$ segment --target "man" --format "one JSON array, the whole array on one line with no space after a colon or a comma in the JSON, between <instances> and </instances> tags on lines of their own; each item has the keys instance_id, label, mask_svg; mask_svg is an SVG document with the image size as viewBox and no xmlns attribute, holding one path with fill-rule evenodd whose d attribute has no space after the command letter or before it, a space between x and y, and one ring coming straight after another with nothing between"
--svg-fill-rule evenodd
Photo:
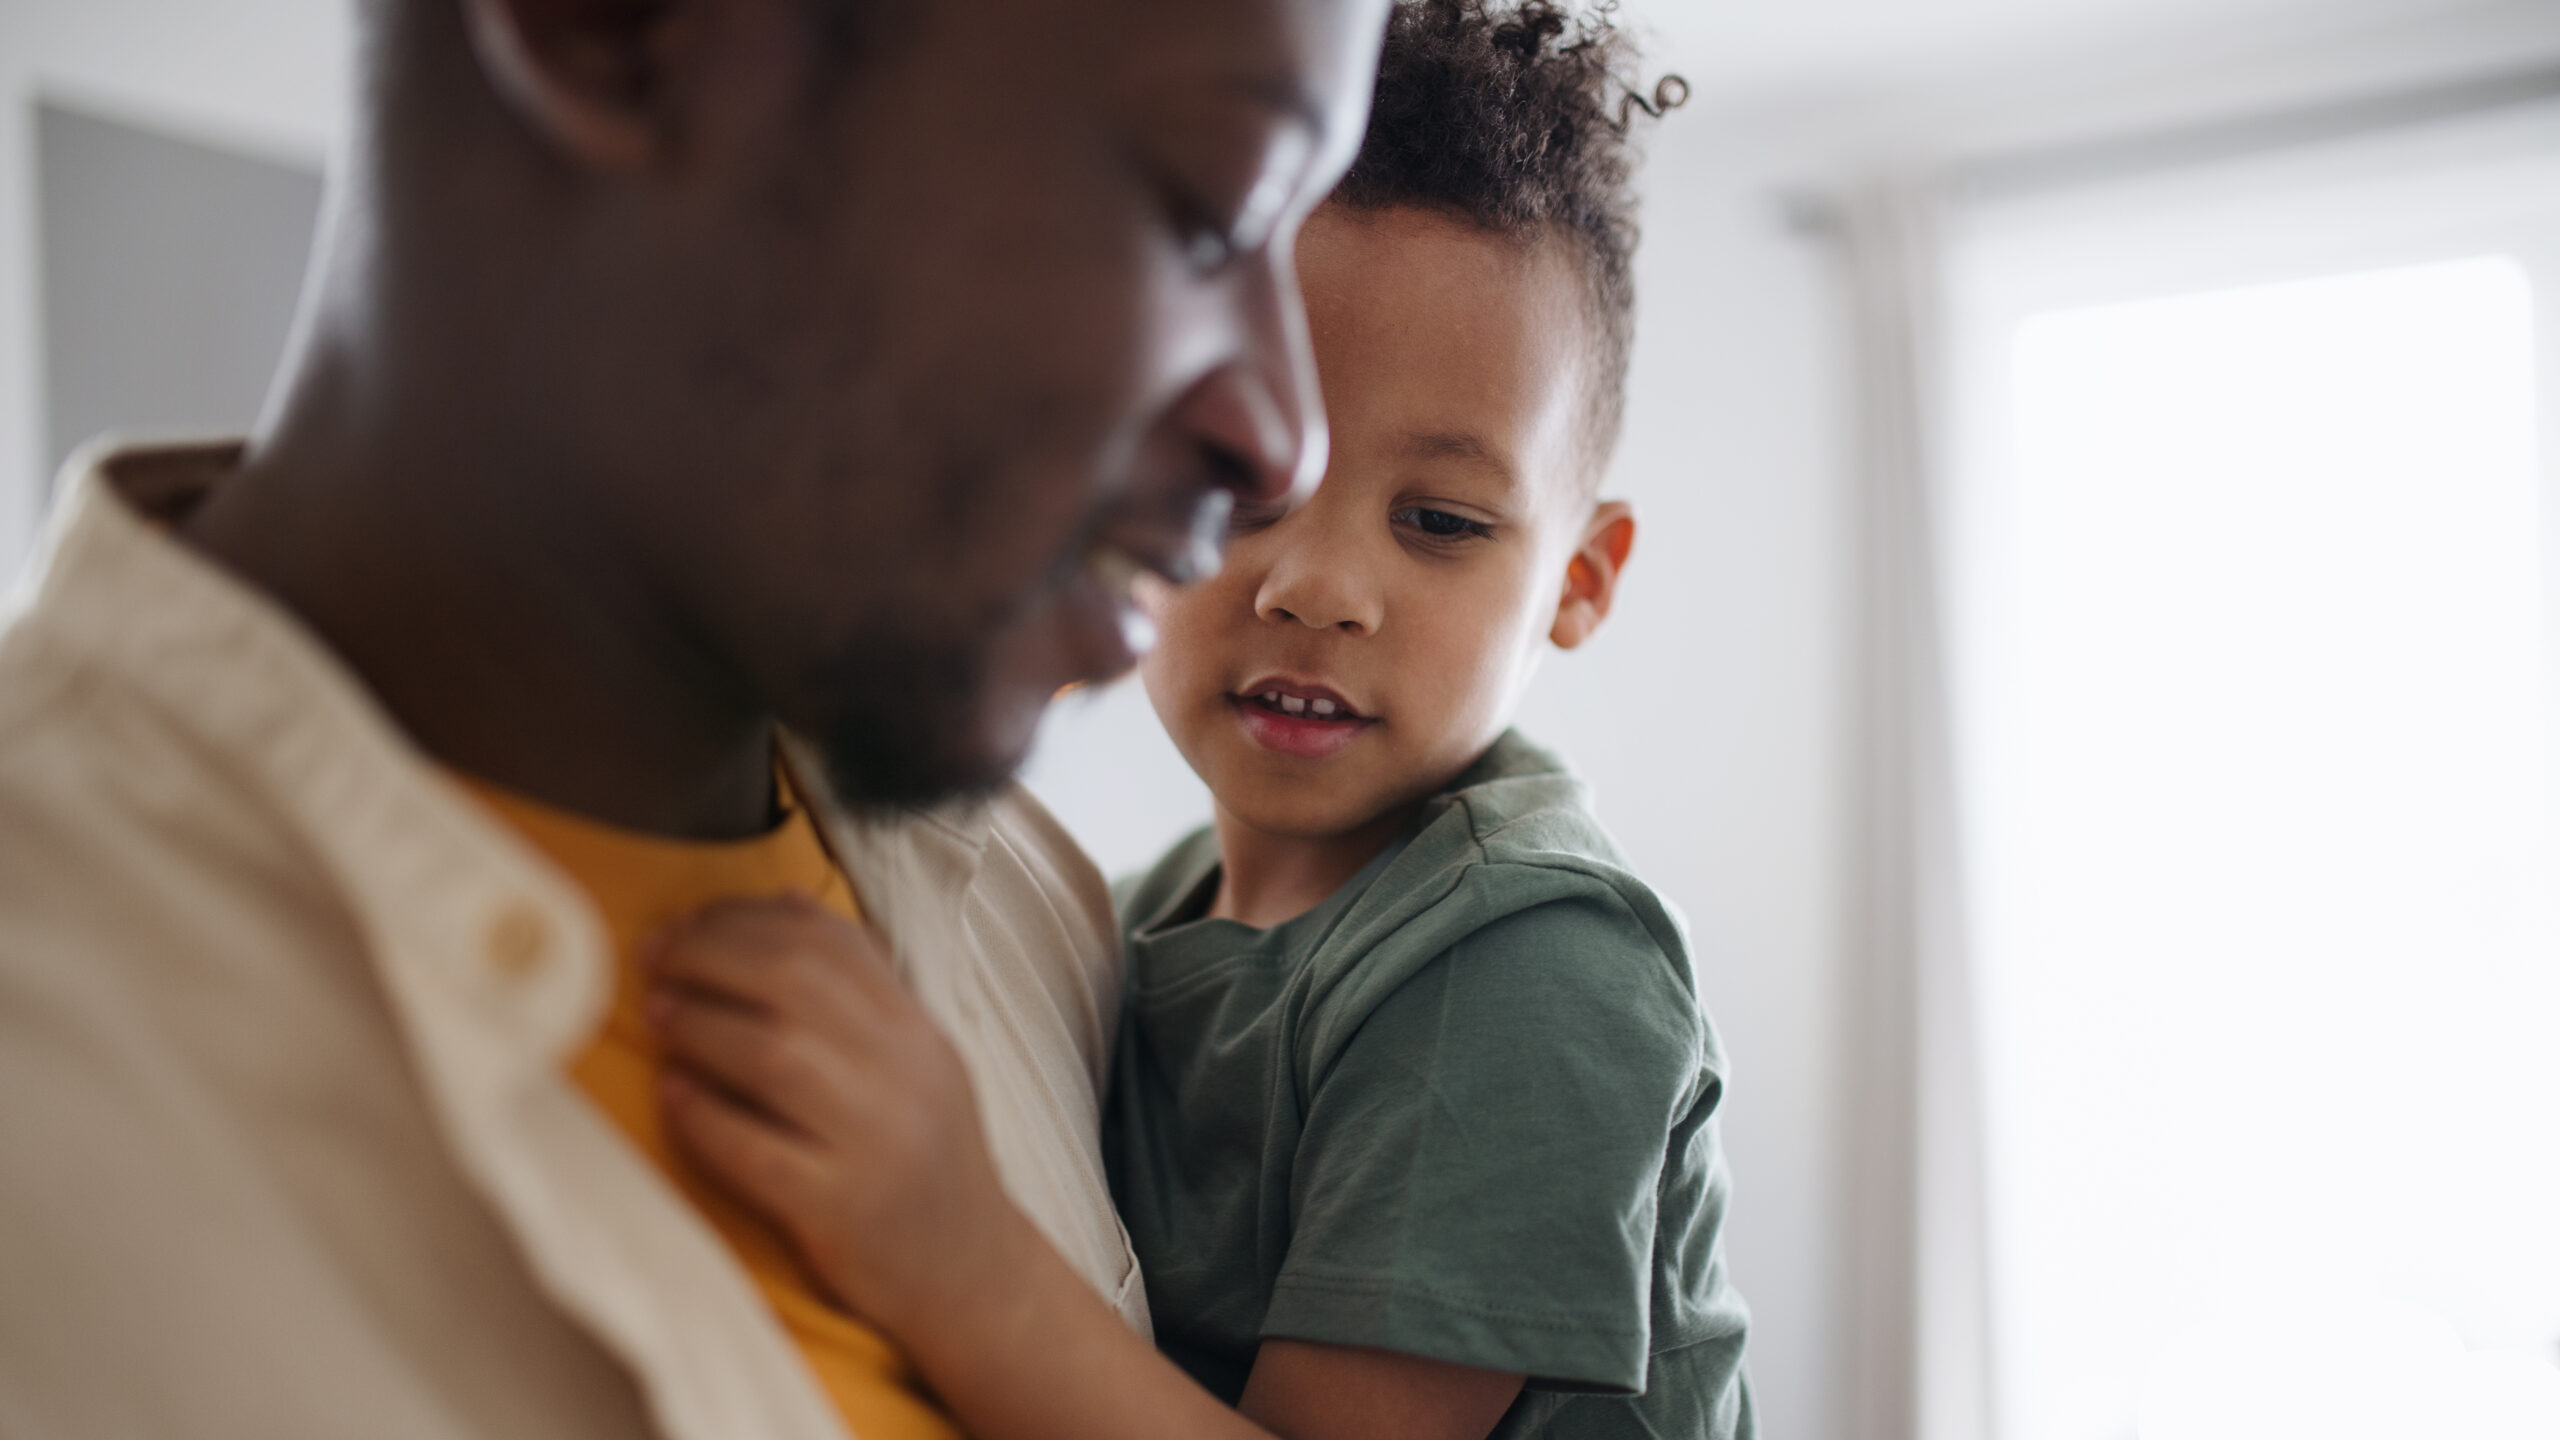
<instances>
[{"instance_id":1,"label":"man","mask_svg":"<svg viewBox=\"0 0 2560 1440\"><path fill-rule=\"evenodd\" d=\"M817 1298L772 1240L693 1181L656 1128L634 960L665 903L799 881L874 920L971 1063L1007 1185L1093 1284L1137 1304L1094 1159L1093 1089L1111 1006L1106 900L1057 827L1004 782L1052 692L1131 662L1130 578L1196 574L1231 498L1266 502L1321 468L1322 431L1291 269L1290 238L1357 145L1384 0L365 0L360 128L277 403L246 444L106 453L77 464L47 543L0 632L0 1434L25 1435L885 1437L950 1433L891 1346Z\"/></svg>"}]
</instances>

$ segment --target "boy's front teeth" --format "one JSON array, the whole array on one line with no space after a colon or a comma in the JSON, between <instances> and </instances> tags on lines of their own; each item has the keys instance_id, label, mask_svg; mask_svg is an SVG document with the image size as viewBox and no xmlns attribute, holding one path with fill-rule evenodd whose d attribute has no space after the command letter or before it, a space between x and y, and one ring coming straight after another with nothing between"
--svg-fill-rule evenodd
<instances>
[{"instance_id":1,"label":"boy's front teeth","mask_svg":"<svg viewBox=\"0 0 2560 1440\"><path fill-rule=\"evenodd\" d=\"M1283 695L1274 691L1265 693L1259 698L1265 703L1293 716L1311 713L1318 718L1332 718L1340 708L1330 699L1318 698L1311 701L1299 697Z\"/></svg>"}]
</instances>

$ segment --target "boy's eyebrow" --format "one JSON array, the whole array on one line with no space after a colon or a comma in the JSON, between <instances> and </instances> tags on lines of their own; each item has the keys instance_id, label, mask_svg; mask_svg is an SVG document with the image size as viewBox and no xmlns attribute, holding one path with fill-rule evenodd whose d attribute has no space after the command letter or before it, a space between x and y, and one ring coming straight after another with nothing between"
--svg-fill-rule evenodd
<instances>
[{"instance_id":1,"label":"boy's eyebrow","mask_svg":"<svg viewBox=\"0 0 2560 1440\"><path fill-rule=\"evenodd\" d=\"M1414 432L1406 435L1402 448L1406 459L1433 460L1452 459L1470 462L1490 471L1509 492L1519 491L1519 477L1509 459L1487 443L1475 431L1454 431Z\"/></svg>"}]
</instances>

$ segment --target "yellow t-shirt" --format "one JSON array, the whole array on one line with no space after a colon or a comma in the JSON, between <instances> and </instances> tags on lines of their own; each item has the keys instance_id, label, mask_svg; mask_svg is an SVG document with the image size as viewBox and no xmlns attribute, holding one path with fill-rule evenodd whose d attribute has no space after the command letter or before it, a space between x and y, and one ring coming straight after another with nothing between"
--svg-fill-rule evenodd
<instances>
[{"instance_id":1,"label":"yellow t-shirt","mask_svg":"<svg viewBox=\"0 0 2560 1440\"><path fill-rule=\"evenodd\" d=\"M480 800L577 881L598 909L608 929L616 960L614 1000L605 1025L571 1067L571 1076L713 1226L749 1272L852 1431L862 1440L957 1440L958 1431L927 1396L913 1366L882 1334L819 1298L778 1232L706 1182L674 1152L662 1128L654 1092L662 1060L642 1007L645 994L635 957L638 941L714 899L802 892L850 919L860 915L851 887L826 850L806 810L793 803L782 822L763 836L732 842L689 842L612 828L463 776L462 782Z\"/></svg>"}]
</instances>

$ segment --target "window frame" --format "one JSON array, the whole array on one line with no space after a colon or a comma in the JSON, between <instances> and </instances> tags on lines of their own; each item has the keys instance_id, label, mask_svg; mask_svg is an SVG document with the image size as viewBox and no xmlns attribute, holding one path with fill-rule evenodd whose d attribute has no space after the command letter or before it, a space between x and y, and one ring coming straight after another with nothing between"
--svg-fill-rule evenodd
<instances>
[{"instance_id":1,"label":"window frame","mask_svg":"<svg viewBox=\"0 0 2560 1440\"><path fill-rule=\"evenodd\" d=\"M2549 696L2545 807L2560 828L2560 95L2539 103L2268 150L2255 149L2132 174L2055 180L2020 193L1969 196L1956 186L1934 216L1938 327L1924 390L1941 427L1931 469L1930 581L1945 732L1950 905L1959 917L1980 917L1989 901L1973 785L2003 742L1995 701L2007 661L1996 644L2006 601L2011 343L2020 323L2039 313L2503 254L2522 266L2533 288L2545 678ZM1985 1277L1976 1318L1987 1384L1985 1428L2010 1440L2046 1440L2017 1431L2015 1379L2003 1373L1998 1199L1989 1175L1996 1153L1983 981L1967 967L1953 1006L1921 1004L1922 1066L1968 1073L1977 1105L1960 1118L1923 1108L1919 1146L1924 1172L1940 1150L1976 1158L1973 1266ZM1979 923L1958 926L1979 944ZM1922 1175L1923 1192L1947 1187Z\"/></svg>"}]
</instances>

